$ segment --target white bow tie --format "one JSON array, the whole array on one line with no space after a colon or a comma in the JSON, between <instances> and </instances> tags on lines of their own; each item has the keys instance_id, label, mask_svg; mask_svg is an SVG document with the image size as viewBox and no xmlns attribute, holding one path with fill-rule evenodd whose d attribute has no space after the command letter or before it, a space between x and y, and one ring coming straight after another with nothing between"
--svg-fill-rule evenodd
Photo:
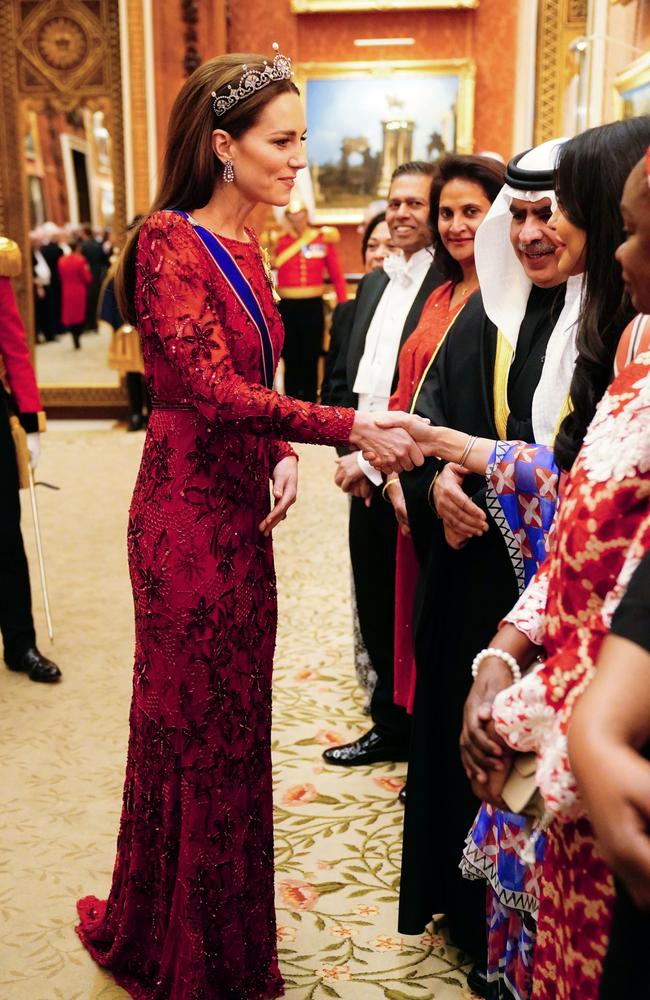
<instances>
[{"instance_id":1,"label":"white bow tie","mask_svg":"<svg viewBox=\"0 0 650 1000\"><path fill-rule=\"evenodd\" d=\"M394 281L398 284L403 287L407 286L411 282L412 278L408 268L408 262L401 252L400 254L390 254L385 257L383 264L383 268L390 281Z\"/></svg>"}]
</instances>

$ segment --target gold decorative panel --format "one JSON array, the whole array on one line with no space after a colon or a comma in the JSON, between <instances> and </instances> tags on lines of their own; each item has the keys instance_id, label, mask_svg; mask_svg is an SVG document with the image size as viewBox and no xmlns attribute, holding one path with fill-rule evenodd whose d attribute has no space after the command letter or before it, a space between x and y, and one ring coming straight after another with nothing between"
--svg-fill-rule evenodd
<instances>
[{"instance_id":1,"label":"gold decorative panel","mask_svg":"<svg viewBox=\"0 0 650 1000\"><path fill-rule=\"evenodd\" d=\"M148 116L155 113L153 108L148 108L147 101L145 62L145 34L142 0L127 0L127 24L125 29L127 33L129 48L129 80L131 123L132 171L133 204L134 214L147 214L151 201L149 186L149 155L155 155L155 150L149 150L148 133Z\"/></svg>"},{"instance_id":2,"label":"gold decorative panel","mask_svg":"<svg viewBox=\"0 0 650 1000\"><path fill-rule=\"evenodd\" d=\"M566 88L574 68L570 51L570 44L586 31L588 0L540 0L538 18L535 131L535 144L562 134L564 130L564 103Z\"/></svg>"},{"instance_id":3,"label":"gold decorative panel","mask_svg":"<svg viewBox=\"0 0 650 1000\"><path fill-rule=\"evenodd\" d=\"M3 126L0 130L0 232L19 241L26 263L30 260L29 236L30 219L23 151L28 124L34 114L42 114L54 121L56 114L71 115L82 105L91 112L101 112L106 132L110 135L112 170L112 236L119 246L126 224L126 205L120 43L119 0L0 0L0 114ZM14 286L29 335L33 332L31 279L27 267ZM80 405L92 404L96 387L59 386L52 396L64 394L69 405L78 397ZM141 0L126 0L132 14L135 7L142 9ZM143 160L145 177L147 159L132 138L134 149ZM46 385L43 391L44 406L48 406L50 391ZM125 398L117 386L112 392L116 401ZM102 405L106 403L106 390L99 393ZM146 143L146 116L143 131Z\"/></svg>"}]
</instances>

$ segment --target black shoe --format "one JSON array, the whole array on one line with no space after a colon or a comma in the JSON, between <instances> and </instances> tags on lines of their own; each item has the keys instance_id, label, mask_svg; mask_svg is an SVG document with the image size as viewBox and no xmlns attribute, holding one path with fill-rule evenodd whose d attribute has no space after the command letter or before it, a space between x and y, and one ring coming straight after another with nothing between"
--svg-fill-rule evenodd
<instances>
[{"instance_id":1,"label":"black shoe","mask_svg":"<svg viewBox=\"0 0 650 1000\"><path fill-rule=\"evenodd\" d=\"M132 432L139 431L145 429L146 425L144 417L139 413L135 413L130 415L127 427L127 431Z\"/></svg>"},{"instance_id":2,"label":"black shoe","mask_svg":"<svg viewBox=\"0 0 650 1000\"><path fill-rule=\"evenodd\" d=\"M7 667L13 671L27 673L30 680L38 682L49 683L57 682L62 676L60 669L54 662L43 656L36 647L30 647L18 661L7 661Z\"/></svg>"},{"instance_id":3,"label":"black shoe","mask_svg":"<svg viewBox=\"0 0 650 1000\"><path fill-rule=\"evenodd\" d=\"M467 984L469 989L475 994L485 1000L491 1000L494 995L493 984L488 982L486 972L486 967L478 964L475 964L467 975Z\"/></svg>"},{"instance_id":4,"label":"black shoe","mask_svg":"<svg viewBox=\"0 0 650 1000\"><path fill-rule=\"evenodd\" d=\"M346 767L359 766L381 762L402 761L408 761L408 749L402 746L397 746L389 742L387 738L380 735L376 729L372 729L354 742L325 750L322 755L324 760L329 764Z\"/></svg>"},{"instance_id":5,"label":"black shoe","mask_svg":"<svg viewBox=\"0 0 650 1000\"><path fill-rule=\"evenodd\" d=\"M406 783L402 788L398 794L398 799L401 804L405 806L406 800Z\"/></svg>"}]
</instances>

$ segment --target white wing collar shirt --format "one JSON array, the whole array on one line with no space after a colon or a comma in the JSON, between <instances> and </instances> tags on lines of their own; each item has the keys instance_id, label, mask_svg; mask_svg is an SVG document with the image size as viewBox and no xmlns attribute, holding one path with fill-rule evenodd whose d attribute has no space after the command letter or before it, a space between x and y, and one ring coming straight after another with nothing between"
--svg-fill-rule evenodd
<instances>
[{"instance_id":1,"label":"white wing collar shirt","mask_svg":"<svg viewBox=\"0 0 650 1000\"><path fill-rule=\"evenodd\" d=\"M389 280L371 321L366 337L364 352L360 362L353 389L358 396L358 411L363 412L385 412L388 408L403 328L418 291L433 261L432 246L417 251L407 261L401 253L386 256L383 266ZM381 484L382 476L358 452L359 466L375 485Z\"/></svg>"}]
</instances>

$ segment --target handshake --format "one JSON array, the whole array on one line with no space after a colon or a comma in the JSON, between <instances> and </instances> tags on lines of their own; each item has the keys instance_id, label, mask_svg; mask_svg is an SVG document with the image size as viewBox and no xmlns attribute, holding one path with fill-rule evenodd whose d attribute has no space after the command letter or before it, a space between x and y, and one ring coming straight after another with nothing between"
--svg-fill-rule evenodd
<instances>
[{"instance_id":1,"label":"handshake","mask_svg":"<svg viewBox=\"0 0 650 1000\"><path fill-rule=\"evenodd\" d=\"M431 443L431 429L428 419L398 411L390 411L383 413L373 414L357 412L352 428L349 441L354 448L362 452L367 461L384 474L395 473L412 470L416 466L421 466L427 456L432 454Z\"/></svg>"}]
</instances>

